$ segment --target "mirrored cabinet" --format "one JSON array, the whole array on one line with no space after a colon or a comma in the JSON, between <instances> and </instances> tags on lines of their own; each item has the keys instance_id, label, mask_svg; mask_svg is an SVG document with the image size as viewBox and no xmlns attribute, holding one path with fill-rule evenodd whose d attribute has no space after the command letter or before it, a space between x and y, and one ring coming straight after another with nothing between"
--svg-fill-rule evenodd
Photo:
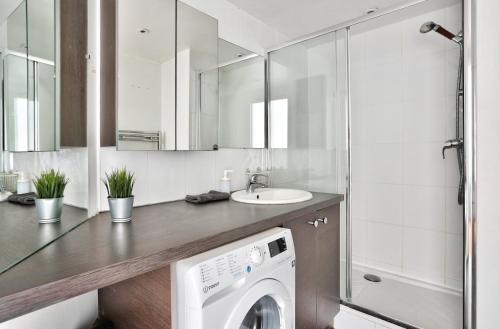
<instances>
[{"instance_id":1,"label":"mirrored cabinet","mask_svg":"<svg viewBox=\"0 0 500 329\"><path fill-rule=\"evenodd\" d=\"M0 89L1 137L3 150L13 152L55 151L63 147L86 147L86 75L87 31L81 27L86 25L86 0L65 1L55 0L5 0L0 3L0 78L4 87Z\"/></svg>"},{"instance_id":2,"label":"mirrored cabinet","mask_svg":"<svg viewBox=\"0 0 500 329\"><path fill-rule=\"evenodd\" d=\"M249 50L219 38L219 25L217 19L180 1L170 0L146 0L139 2L132 0L116 0L116 88L117 92L116 121L116 145L118 150L160 150L199 151L216 150L220 147L229 148L266 148L267 134L265 95L265 59Z\"/></svg>"},{"instance_id":3,"label":"mirrored cabinet","mask_svg":"<svg viewBox=\"0 0 500 329\"><path fill-rule=\"evenodd\" d=\"M40 151L51 151L59 149L59 132L56 128L59 118L56 85L57 64L56 57L56 8L54 0L25 1L19 3L15 9L4 19L2 26L4 31L0 36L3 89L2 101L2 109L4 124L3 144L5 150L13 152Z\"/></svg>"}]
</instances>

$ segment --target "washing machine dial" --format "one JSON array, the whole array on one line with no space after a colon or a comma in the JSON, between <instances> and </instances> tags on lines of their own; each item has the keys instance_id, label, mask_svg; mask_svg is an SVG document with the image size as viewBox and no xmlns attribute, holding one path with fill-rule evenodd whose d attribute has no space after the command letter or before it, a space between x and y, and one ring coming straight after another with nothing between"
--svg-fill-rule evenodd
<instances>
[{"instance_id":1,"label":"washing machine dial","mask_svg":"<svg viewBox=\"0 0 500 329\"><path fill-rule=\"evenodd\" d=\"M250 257L250 259L253 265L259 265L263 263L264 259L264 254L263 250L259 247L258 248L257 246L252 248L249 255Z\"/></svg>"}]
</instances>

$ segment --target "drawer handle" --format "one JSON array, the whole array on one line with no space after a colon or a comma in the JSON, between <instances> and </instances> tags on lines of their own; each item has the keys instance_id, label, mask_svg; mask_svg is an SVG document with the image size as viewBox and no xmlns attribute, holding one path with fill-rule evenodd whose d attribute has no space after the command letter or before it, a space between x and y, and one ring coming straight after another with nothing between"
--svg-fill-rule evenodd
<instances>
[{"instance_id":1,"label":"drawer handle","mask_svg":"<svg viewBox=\"0 0 500 329\"><path fill-rule=\"evenodd\" d=\"M313 225L316 229L317 228L319 224L318 221L319 220L315 220L313 221L309 221L307 222L309 225Z\"/></svg>"},{"instance_id":2,"label":"drawer handle","mask_svg":"<svg viewBox=\"0 0 500 329\"><path fill-rule=\"evenodd\" d=\"M327 224L328 222L328 218L326 217L321 218L317 219L318 222L323 222L321 223Z\"/></svg>"}]
</instances>

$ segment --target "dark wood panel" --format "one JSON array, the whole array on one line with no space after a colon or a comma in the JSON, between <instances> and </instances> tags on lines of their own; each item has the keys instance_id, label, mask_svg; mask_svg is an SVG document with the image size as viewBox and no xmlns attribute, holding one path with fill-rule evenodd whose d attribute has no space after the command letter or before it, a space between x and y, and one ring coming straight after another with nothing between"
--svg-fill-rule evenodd
<instances>
[{"instance_id":1,"label":"dark wood panel","mask_svg":"<svg viewBox=\"0 0 500 329\"><path fill-rule=\"evenodd\" d=\"M325 224L320 222L317 232L318 266L316 275L318 287L317 302L317 329L331 329L333 325L333 319L340 309L340 216L339 204L335 206L324 209L317 212L317 217L322 218L327 217L329 221Z\"/></svg>"},{"instance_id":2,"label":"dark wood panel","mask_svg":"<svg viewBox=\"0 0 500 329\"><path fill-rule=\"evenodd\" d=\"M285 227L291 229L294 242L296 257L296 284L295 327L305 329L316 329L316 297L317 293L316 272L317 262L316 247L316 228L307 222L314 219L314 213L310 213L303 217L296 219L285 224Z\"/></svg>"},{"instance_id":3,"label":"dark wood panel","mask_svg":"<svg viewBox=\"0 0 500 329\"><path fill-rule=\"evenodd\" d=\"M290 220L339 203L344 199L341 195L314 193L314 199L298 204L265 206L245 204L229 201L215 203L204 205L195 205L180 201L135 208L132 222L123 224L110 222L109 213L103 213L91 219L20 264L0 276L0 322L92 290L99 289L166 266L173 262L240 239L276 226L282 226Z\"/></svg>"},{"instance_id":4,"label":"dark wood panel","mask_svg":"<svg viewBox=\"0 0 500 329\"><path fill-rule=\"evenodd\" d=\"M99 314L100 318L112 321L115 329L171 329L171 297L170 274L170 267L168 266L110 286L100 289L98 293L99 299Z\"/></svg>"},{"instance_id":5,"label":"dark wood panel","mask_svg":"<svg viewBox=\"0 0 500 329\"><path fill-rule=\"evenodd\" d=\"M87 0L66 0L60 2L60 144L64 147L79 147L86 146L87 126L87 105L86 94L87 72L87 65L85 56L87 52Z\"/></svg>"},{"instance_id":6,"label":"dark wood panel","mask_svg":"<svg viewBox=\"0 0 500 329\"><path fill-rule=\"evenodd\" d=\"M100 75L101 79L101 116L100 118L101 146L116 146L116 0L105 0L101 2L101 71Z\"/></svg>"}]
</instances>

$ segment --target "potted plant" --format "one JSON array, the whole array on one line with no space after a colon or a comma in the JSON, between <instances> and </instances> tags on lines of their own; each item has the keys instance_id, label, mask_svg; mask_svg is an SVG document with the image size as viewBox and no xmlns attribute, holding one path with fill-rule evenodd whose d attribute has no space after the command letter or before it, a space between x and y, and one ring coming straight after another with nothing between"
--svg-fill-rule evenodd
<instances>
[{"instance_id":1,"label":"potted plant","mask_svg":"<svg viewBox=\"0 0 500 329\"><path fill-rule=\"evenodd\" d=\"M112 173L106 173L106 179L103 181L108 194L108 200L111 216L113 222L127 222L131 220L134 197L132 193L135 182L134 174L128 171L124 168L120 169L115 169L110 172Z\"/></svg>"},{"instance_id":2,"label":"potted plant","mask_svg":"<svg viewBox=\"0 0 500 329\"><path fill-rule=\"evenodd\" d=\"M36 191L37 198L35 199L35 203L40 224L41 223L51 223L59 221L62 213L64 192L65 188L69 181L64 174L52 169L42 172L39 177L35 177L33 181Z\"/></svg>"}]
</instances>

